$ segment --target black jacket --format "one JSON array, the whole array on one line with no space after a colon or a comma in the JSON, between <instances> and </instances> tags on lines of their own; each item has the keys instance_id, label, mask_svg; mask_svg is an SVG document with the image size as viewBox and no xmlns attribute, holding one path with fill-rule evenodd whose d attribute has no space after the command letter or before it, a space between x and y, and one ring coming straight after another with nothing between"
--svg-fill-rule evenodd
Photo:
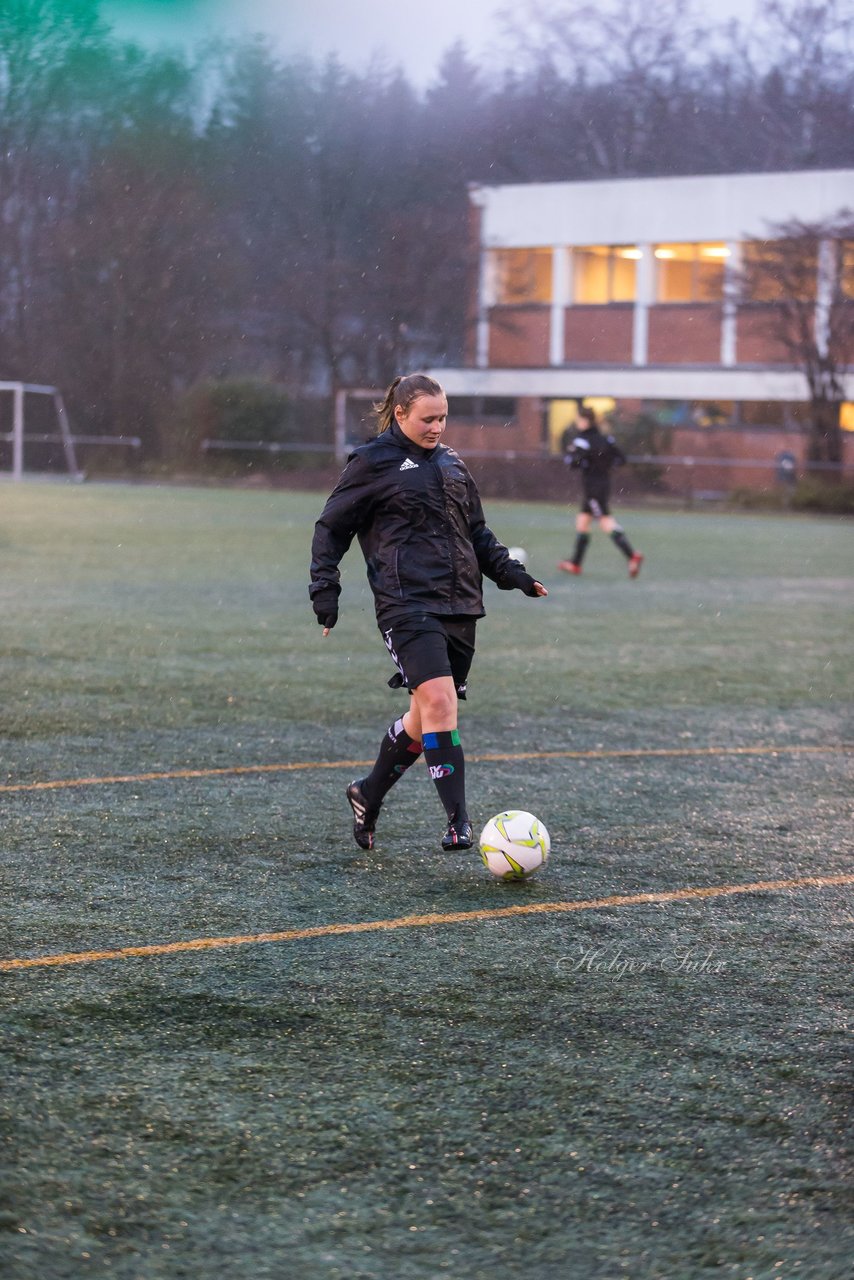
<instances>
[{"instance_id":1,"label":"black jacket","mask_svg":"<svg viewBox=\"0 0 854 1280\"><path fill-rule=\"evenodd\" d=\"M508 552L486 525L479 495L471 474L457 453L442 443L428 450L414 445L395 424L352 453L316 525L312 546L310 597L340 589L339 563L356 536L364 556L378 620L424 611L439 616L484 616L482 574L490 578L502 589L517 588L533 595L534 580Z\"/></svg>"}]
</instances>

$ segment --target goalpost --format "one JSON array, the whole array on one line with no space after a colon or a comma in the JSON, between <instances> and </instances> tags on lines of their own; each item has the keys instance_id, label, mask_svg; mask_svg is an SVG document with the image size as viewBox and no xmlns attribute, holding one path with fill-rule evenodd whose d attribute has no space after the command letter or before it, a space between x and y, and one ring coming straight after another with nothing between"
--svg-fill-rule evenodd
<instances>
[{"instance_id":1,"label":"goalpost","mask_svg":"<svg viewBox=\"0 0 854 1280\"><path fill-rule=\"evenodd\" d=\"M111 446L141 450L142 442L138 436L83 435L72 432L67 411L60 390L54 386L11 381L0 381L0 405L7 394L12 396L11 431L0 430L0 444L11 444L11 477L17 482L23 479L26 444L56 445L61 444L68 472L75 480L82 481L86 476L77 463L76 445ZM26 430L25 411L25 397L33 395L46 397L52 400L57 426L57 431L35 432Z\"/></svg>"},{"instance_id":2,"label":"goalpost","mask_svg":"<svg viewBox=\"0 0 854 1280\"><path fill-rule=\"evenodd\" d=\"M361 444L373 434L370 424L372 404L383 399L384 391L376 388L349 388L336 391L335 398L335 452L336 462L343 466L350 450L354 444Z\"/></svg>"},{"instance_id":3,"label":"goalpost","mask_svg":"<svg viewBox=\"0 0 854 1280\"><path fill-rule=\"evenodd\" d=\"M61 393L56 387L22 382L0 381L0 392L12 393L12 431L0 433L0 441L12 444L12 456L11 475L14 480L19 481L23 478L24 466L25 422L25 395L31 394L48 396L53 399L59 433L41 433L28 435L27 439L35 443L61 443L69 473L76 479L82 479L82 474L78 468L74 445L67 414Z\"/></svg>"}]
</instances>

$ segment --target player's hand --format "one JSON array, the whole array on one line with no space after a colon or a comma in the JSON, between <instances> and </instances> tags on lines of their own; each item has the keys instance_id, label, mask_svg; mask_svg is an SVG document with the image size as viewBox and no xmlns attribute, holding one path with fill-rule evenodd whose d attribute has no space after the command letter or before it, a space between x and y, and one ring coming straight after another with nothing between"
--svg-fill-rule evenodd
<instances>
[{"instance_id":1,"label":"player's hand","mask_svg":"<svg viewBox=\"0 0 854 1280\"><path fill-rule=\"evenodd\" d=\"M538 597L547 597L549 593L546 587L541 582L535 581L533 585L534 594Z\"/></svg>"},{"instance_id":2,"label":"player's hand","mask_svg":"<svg viewBox=\"0 0 854 1280\"><path fill-rule=\"evenodd\" d=\"M326 637L338 621L338 594L334 591L320 591L312 599L312 607L319 625L323 626L323 636Z\"/></svg>"}]
</instances>

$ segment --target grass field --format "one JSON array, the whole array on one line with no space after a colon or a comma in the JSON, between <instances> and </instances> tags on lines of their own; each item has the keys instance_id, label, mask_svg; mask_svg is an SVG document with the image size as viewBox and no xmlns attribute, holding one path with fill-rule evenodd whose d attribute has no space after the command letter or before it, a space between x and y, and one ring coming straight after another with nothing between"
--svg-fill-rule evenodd
<instances>
[{"instance_id":1,"label":"grass field","mask_svg":"<svg viewBox=\"0 0 854 1280\"><path fill-rule=\"evenodd\" d=\"M353 845L343 788L372 760L386 725L405 708L376 628L358 550L346 558L342 621L325 642L307 606L307 544L324 495L34 483L0 486L2 697L2 1158L0 1272L5 1280L289 1278L296 1280L696 1280L844 1280L854 1254L848 1114L852 813L852 524L839 520L642 511L619 513L647 562L635 583L609 539L595 534L581 580L561 578L553 566L570 548L570 513L559 506L488 502L488 520L505 543L523 545L551 594L544 602L490 589L462 728L474 825L506 806L534 810L552 831L550 866L530 883L493 882L475 855L442 855L443 814L422 765L389 796L372 855Z\"/></svg>"}]
</instances>

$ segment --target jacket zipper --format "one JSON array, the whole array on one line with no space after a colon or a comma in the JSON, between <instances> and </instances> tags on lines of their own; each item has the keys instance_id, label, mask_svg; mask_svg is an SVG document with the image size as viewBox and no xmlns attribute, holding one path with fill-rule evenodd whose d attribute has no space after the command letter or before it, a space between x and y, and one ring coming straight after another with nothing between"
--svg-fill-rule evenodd
<instances>
[{"instance_id":1,"label":"jacket zipper","mask_svg":"<svg viewBox=\"0 0 854 1280\"><path fill-rule=\"evenodd\" d=\"M457 571L456 560L454 555L453 522L450 517L447 490L443 482L442 469L432 456L430 460L434 468L441 489L447 534L446 543L450 564L450 572L451 578L449 596L449 603L453 604L457 598Z\"/></svg>"}]
</instances>

